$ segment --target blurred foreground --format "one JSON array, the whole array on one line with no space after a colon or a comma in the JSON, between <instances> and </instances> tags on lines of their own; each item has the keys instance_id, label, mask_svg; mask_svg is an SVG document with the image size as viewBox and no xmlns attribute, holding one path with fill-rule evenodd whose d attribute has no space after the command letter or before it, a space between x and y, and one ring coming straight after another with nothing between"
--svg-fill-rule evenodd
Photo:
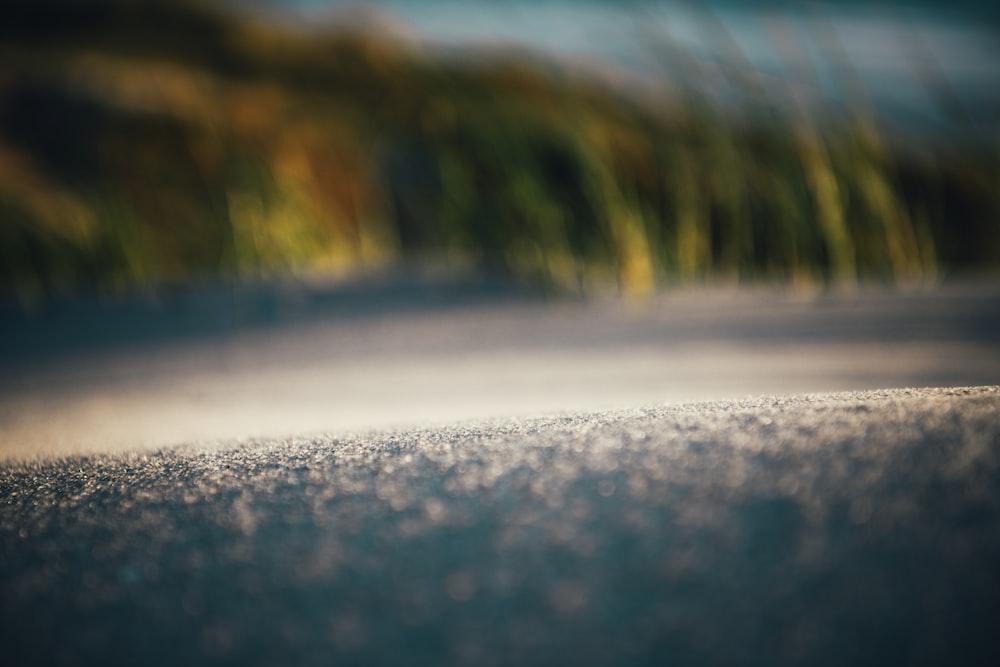
<instances>
[{"instance_id":1,"label":"blurred foreground","mask_svg":"<svg viewBox=\"0 0 1000 667\"><path fill-rule=\"evenodd\" d=\"M711 281L849 285L860 281L925 282L958 272L996 270L1000 262L1000 153L992 128L964 122L961 106L929 63L924 68L930 92L954 122L953 131L924 140L886 129L845 61L831 70L855 93L836 104L816 105L747 66L712 68L666 37L659 45L663 74L637 81L619 69L540 59L506 48L446 52L425 48L385 19L302 28L200 2L48 1L14 3L3 10L0 39L0 288L30 310L59 295L96 292L107 295L218 278L243 280L278 275L341 275L412 262L505 272L524 282L571 293L611 289L645 298L663 284ZM740 49L706 9L703 16L713 40L739 58ZM786 51L807 48L786 33Z\"/></svg>"}]
</instances>

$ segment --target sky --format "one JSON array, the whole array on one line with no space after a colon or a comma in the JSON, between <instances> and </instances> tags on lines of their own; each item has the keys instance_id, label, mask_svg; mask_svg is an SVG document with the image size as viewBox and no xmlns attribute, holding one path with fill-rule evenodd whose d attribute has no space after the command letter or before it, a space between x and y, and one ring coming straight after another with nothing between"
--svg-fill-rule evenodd
<instances>
[{"instance_id":1,"label":"sky","mask_svg":"<svg viewBox=\"0 0 1000 667\"><path fill-rule=\"evenodd\" d=\"M748 64L767 77L793 84L804 96L849 102L847 71L856 74L871 101L884 112L899 119L931 124L944 122L941 95L958 100L964 113L979 124L990 124L1000 107L1000 10L997 3L960 0L811 2L791 0L736 1L732 0L385 0L231 0L246 6L261 7L314 24L369 12L392 17L393 35L401 31L430 45L455 51L471 46L513 46L556 59L605 64L640 76L663 75L665 45L679 47L702 63L744 67Z\"/></svg>"}]
</instances>

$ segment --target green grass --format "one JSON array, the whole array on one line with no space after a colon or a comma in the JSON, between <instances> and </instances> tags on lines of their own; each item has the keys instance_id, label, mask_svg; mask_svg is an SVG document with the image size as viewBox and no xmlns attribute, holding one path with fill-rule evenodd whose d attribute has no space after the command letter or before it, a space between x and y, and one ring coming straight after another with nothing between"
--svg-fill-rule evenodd
<instances>
[{"instance_id":1,"label":"green grass","mask_svg":"<svg viewBox=\"0 0 1000 667\"><path fill-rule=\"evenodd\" d=\"M667 285L711 280L766 281L811 285L930 280L956 270L995 268L1000 264L1000 150L989 144L901 143L862 118L773 113L762 99L741 118L712 109L694 89L683 98L643 99L516 55L484 58L469 66L346 31L304 32L252 23L200 5L102 2L14 5L0 29L0 54L6 70L0 80L0 287L30 301L77 289L112 291L208 277L246 278L295 273L345 273L415 258L501 269L532 282L573 291L612 285L638 297Z\"/></svg>"}]
</instances>

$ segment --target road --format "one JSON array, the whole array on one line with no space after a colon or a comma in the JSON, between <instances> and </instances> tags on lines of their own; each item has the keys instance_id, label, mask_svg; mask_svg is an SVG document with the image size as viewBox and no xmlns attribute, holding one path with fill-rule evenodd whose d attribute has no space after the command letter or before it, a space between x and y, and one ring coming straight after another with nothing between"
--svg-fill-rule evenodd
<instances>
[{"instance_id":1,"label":"road","mask_svg":"<svg viewBox=\"0 0 1000 667\"><path fill-rule=\"evenodd\" d=\"M869 288L853 293L808 293L773 290L688 289L664 293L656 302L639 305L596 299L586 302L533 299L488 282L471 284L412 275L354 285L289 285L204 289L113 304L69 300L30 317L0 304L0 461L155 449L184 443L359 431L485 419L771 395L920 386L966 386L1000 384L1000 280L969 282L908 291Z\"/></svg>"},{"instance_id":2,"label":"road","mask_svg":"<svg viewBox=\"0 0 1000 667\"><path fill-rule=\"evenodd\" d=\"M367 435L296 437L65 459L36 458L0 463L0 620L4 664L475 665L773 665L1000 664L1000 386L975 388L892 390L702 403L374 432Z\"/></svg>"}]
</instances>

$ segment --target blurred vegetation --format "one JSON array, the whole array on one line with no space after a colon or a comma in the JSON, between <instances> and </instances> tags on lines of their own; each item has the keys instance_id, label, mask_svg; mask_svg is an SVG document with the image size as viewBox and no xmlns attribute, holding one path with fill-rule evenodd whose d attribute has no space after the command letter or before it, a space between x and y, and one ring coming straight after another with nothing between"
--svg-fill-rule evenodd
<instances>
[{"instance_id":1,"label":"blurred vegetation","mask_svg":"<svg viewBox=\"0 0 1000 667\"><path fill-rule=\"evenodd\" d=\"M1000 152L990 143L903 143L881 131L865 113L818 118L790 109L776 112L761 98L737 116L711 105L691 87L681 96L638 95L513 54L452 59L348 29L299 30L233 16L204 4L112 1L58 2L50 0L7 6L0 27L0 286L28 303L79 289L114 291L208 277L247 278L292 273L343 273L416 259L500 270L533 282L574 291L616 284L625 295L646 295L661 285L702 280L775 281L806 285L851 284L859 280L922 281L959 269L996 268L1000 263Z\"/></svg>"}]
</instances>

